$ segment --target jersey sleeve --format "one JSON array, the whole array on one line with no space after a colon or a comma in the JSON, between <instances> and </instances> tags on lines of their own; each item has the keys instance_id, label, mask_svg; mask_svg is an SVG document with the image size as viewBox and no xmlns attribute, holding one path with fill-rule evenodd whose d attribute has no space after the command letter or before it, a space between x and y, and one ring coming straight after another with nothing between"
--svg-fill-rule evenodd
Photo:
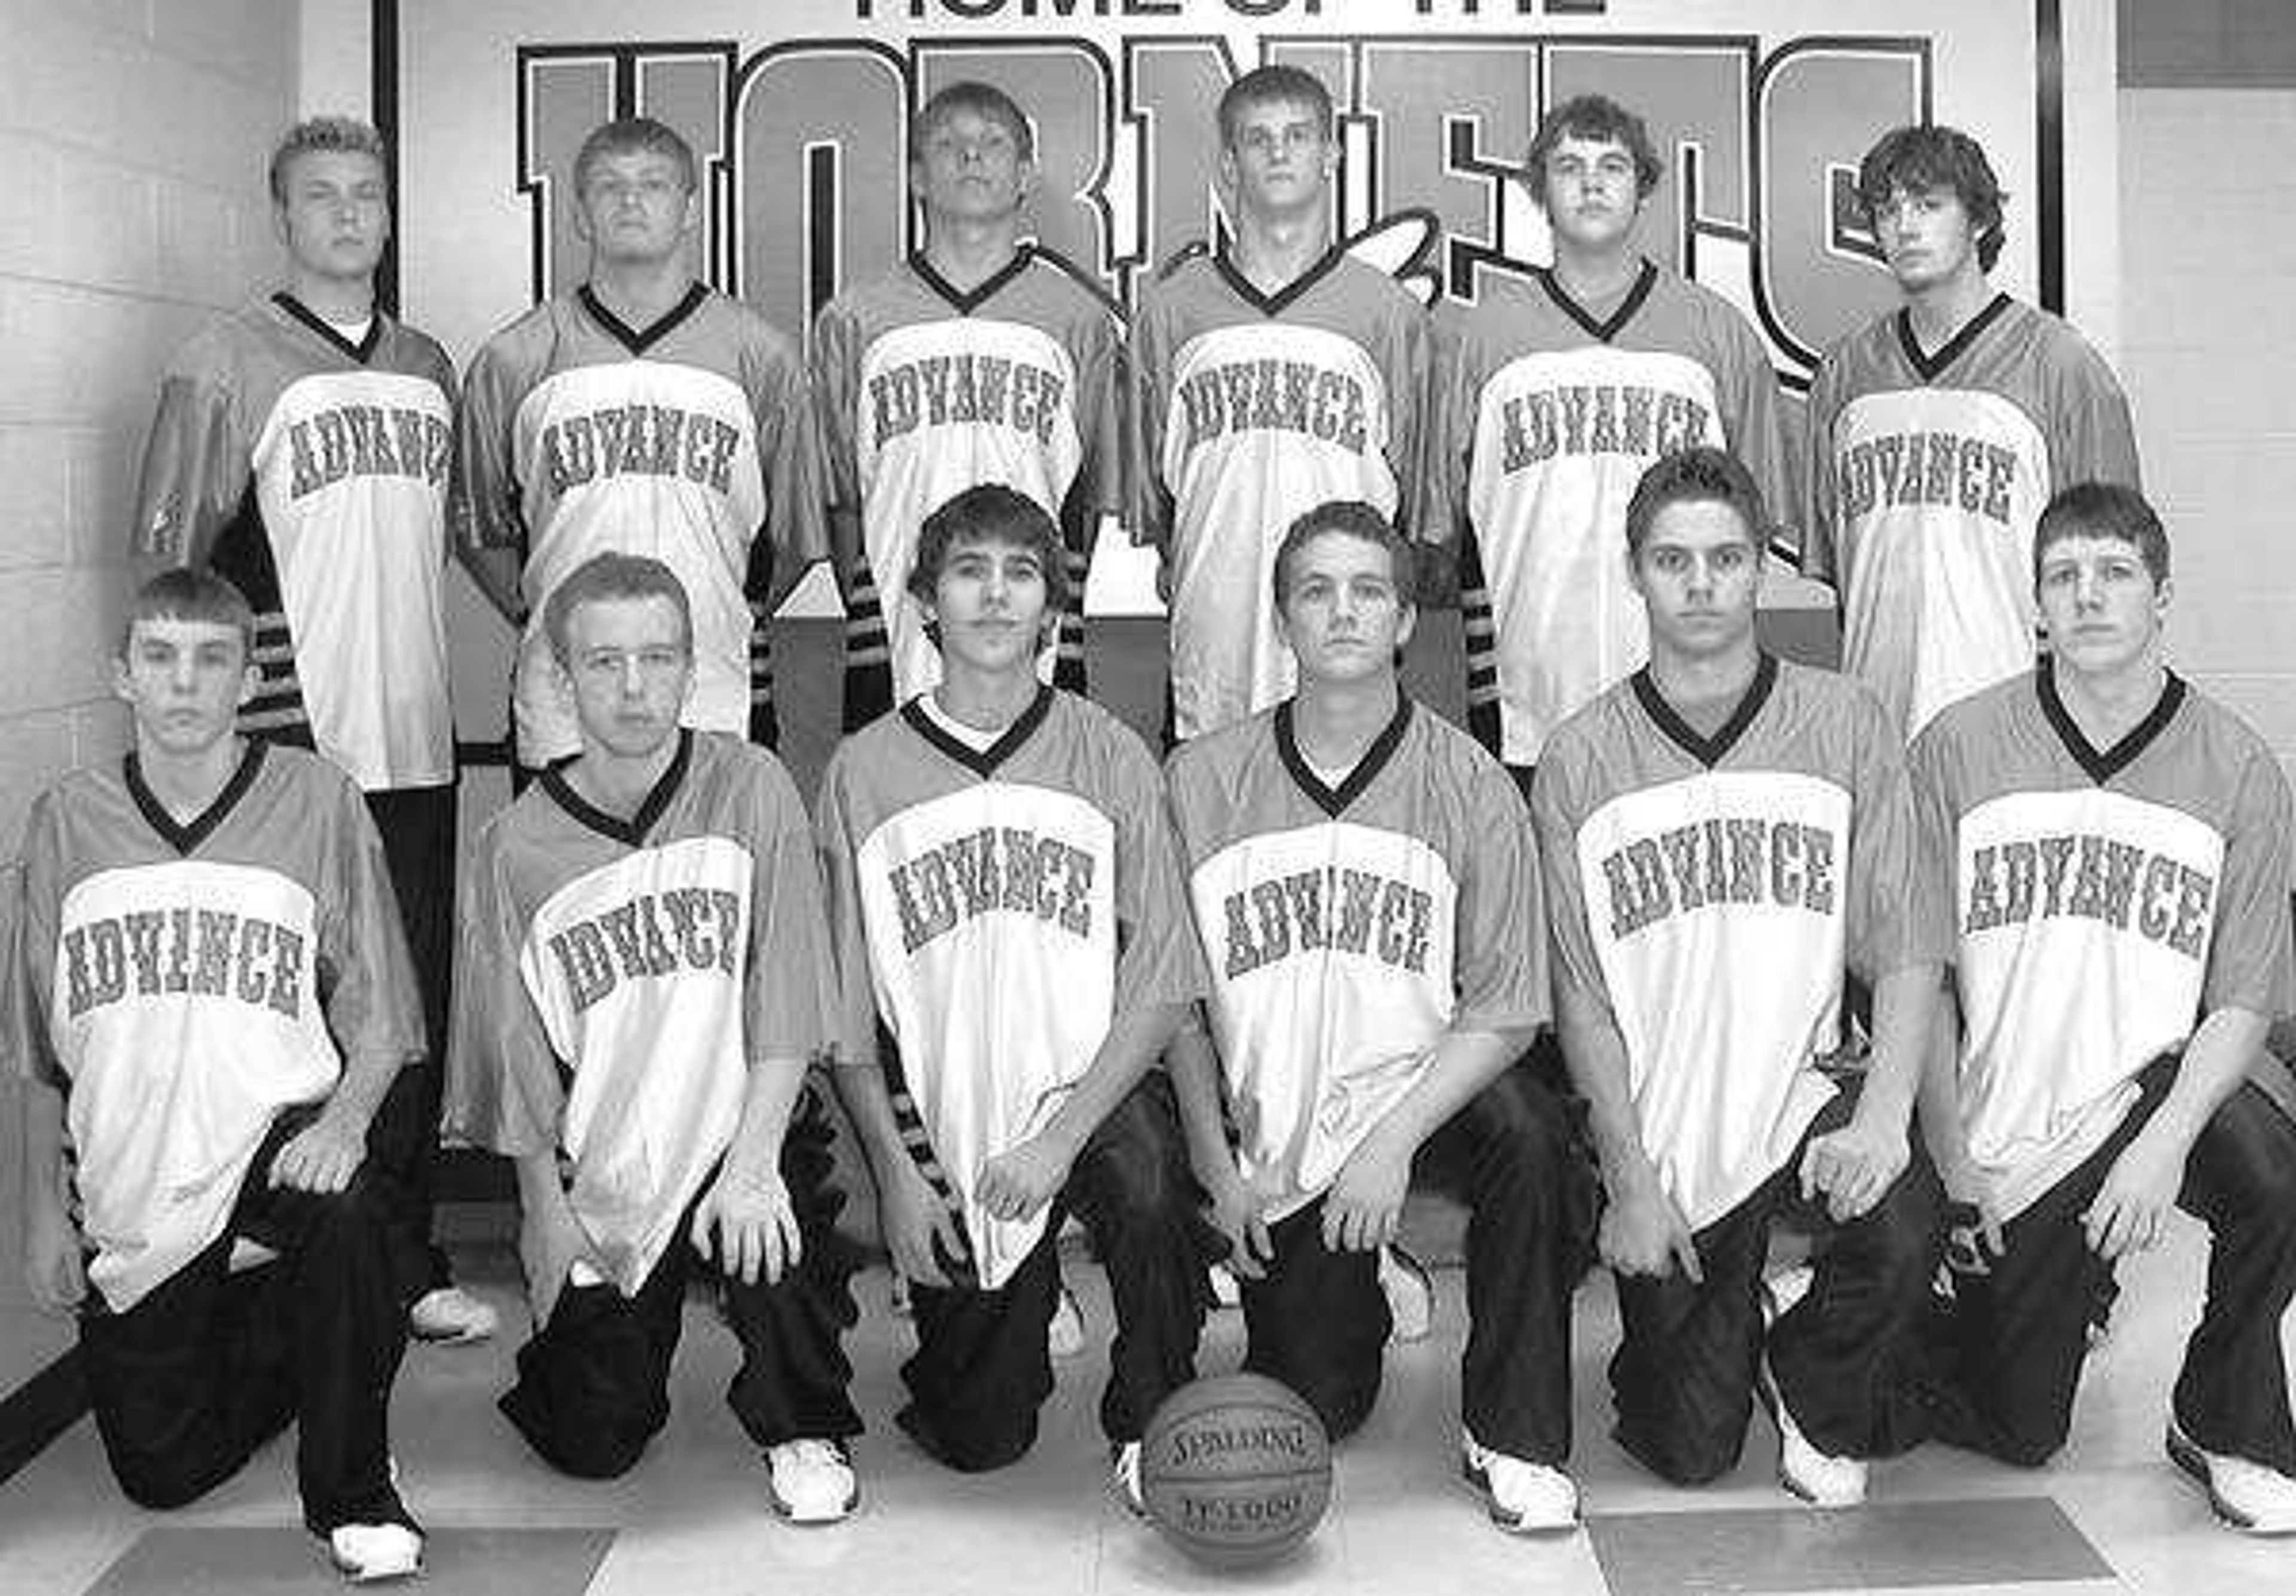
<instances>
[{"instance_id":1,"label":"jersey sleeve","mask_svg":"<svg viewBox=\"0 0 2296 1596\"><path fill-rule=\"evenodd\" d=\"M1174 524L1175 498L1160 474L1175 355L1173 314L1161 284L1152 280L1141 287L1127 363L1128 452L1130 457L1131 506L1127 518L1134 544L1168 552Z\"/></svg>"},{"instance_id":2,"label":"jersey sleeve","mask_svg":"<svg viewBox=\"0 0 2296 1596\"><path fill-rule=\"evenodd\" d=\"M755 347L745 354L744 378L756 432L760 468L765 477L767 513L757 543L768 552L762 561L753 555L748 594L762 617L775 611L811 567L828 554L823 500L817 478L819 451L814 431L816 422L802 362L785 339L760 325Z\"/></svg>"},{"instance_id":3,"label":"jersey sleeve","mask_svg":"<svg viewBox=\"0 0 2296 1596\"><path fill-rule=\"evenodd\" d=\"M1932 853L1927 847L1911 774L1901 741L1878 701L1861 688L1851 691L1850 743L1854 765L1846 910L1847 957L1851 968L1870 983L1913 965L1946 962L1950 954L1950 888L1942 875L1951 853Z\"/></svg>"},{"instance_id":4,"label":"jersey sleeve","mask_svg":"<svg viewBox=\"0 0 2296 1596\"><path fill-rule=\"evenodd\" d=\"M2138 458L2132 418L2125 395L2106 362L2075 334L2068 333L2065 358L2052 363L2053 396L2050 413L2053 491L2089 480L2141 489Z\"/></svg>"},{"instance_id":5,"label":"jersey sleeve","mask_svg":"<svg viewBox=\"0 0 2296 1596\"><path fill-rule=\"evenodd\" d=\"M857 858L861 839L850 833L856 819L849 813L843 757L834 754L824 777L817 804L815 831L832 963L834 996L831 1028L832 1044L840 1065L870 1065L878 1062L876 1008L868 956Z\"/></svg>"},{"instance_id":6,"label":"jersey sleeve","mask_svg":"<svg viewBox=\"0 0 2296 1596\"><path fill-rule=\"evenodd\" d=\"M499 338L481 349L472 366L456 415L456 439L449 498L449 522L455 550L490 596L517 598L527 554L529 536L515 467L515 418L528 385Z\"/></svg>"},{"instance_id":7,"label":"jersey sleeve","mask_svg":"<svg viewBox=\"0 0 2296 1596\"><path fill-rule=\"evenodd\" d=\"M861 331L855 310L842 299L831 300L816 317L809 348L809 391L814 410L820 489L826 505L858 510L863 499L858 476L858 432L860 407Z\"/></svg>"},{"instance_id":8,"label":"jersey sleeve","mask_svg":"<svg viewBox=\"0 0 2296 1596\"><path fill-rule=\"evenodd\" d=\"M1759 335L1734 308L1719 303L1712 309L1721 402L1728 408L1724 424L1732 451L1745 465L1763 495L1771 522L1764 540L1767 545L1781 535L1790 546L1800 547L1807 518L1803 506L1806 484L1789 450L1776 373Z\"/></svg>"},{"instance_id":9,"label":"jersey sleeve","mask_svg":"<svg viewBox=\"0 0 2296 1596\"><path fill-rule=\"evenodd\" d=\"M1577 835L1580 821L1572 795L1573 776L1565 745L1550 740L1533 778L1530 804L1545 895L1554 990L1580 994L1609 1009L1609 994L1588 921L1589 911L1578 863Z\"/></svg>"},{"instance_id":10,"label":"jersey sleeve","mask_svg":"<svg viewBox=\"0 0 2296 1596\"><path fill-rule=\"evenodd\" d=\"M327 799L333 810L328 901L322 905L318 951L329 1029L345 1057L389 1056L406 1061L427 1052L420 990L379 834L357 788L329 767L317 767L326 777Z\"/></svg>"},{"instance_id":11,"label":"jersey sleeve","mask_svg":"<svg viewBox=\"0 0 2296 1596\"><path fill-rule=\"evenodd\" d=\"M2218 915L2203 983L2203 1011L2236 1006L2275 1020L2296 1009L2296 950L2292 950L2292 893L2296 893L2296 868L2292 868L2292 836L2296 831L2289 786L2275 761L2259 747L2244 762L2229 812L2227 844Z\"/></svg>"},{"instance_id":12,"label":"jersey sleeve","mask_svg":"<svg viewBox=\"0 0 2296 1596\"><path fill-rule=\"evenodd\" d=\"M1465 815L1470 866L1460 883L1456 943L1458 1001L1453 1022L1454 1030L1496 1030L1538 1026L1551 1018L1546 918L1537 847L1513 779L1478 748L1466 781Z\"/></svg>"},{"instance_id":13,"label":"jersey sleeve","mask_svg":"<svg viewBox=\"0 0 2296 1596\"><path fill-rule=\"evenodd\" d=\"M1931 876L1931 887L1923 904L1932 918L1929 933L1948 966L1956 963L1959 934L1957 819L1948 731L1953 717L1949 714L1934 719L1916 736L1907 752L1906 765L1915 802L1915 823L1918 828L1919 868Z\"/></svg>"},{"instance_id":14,"label":"jersey sleeve","mask_svg":"<svg viewBox=\"0 0 2296 1596\"><path fill-rule=\"evenodd\" d=\"M834 989L822 891L810 829L794 785L780 763L761 759L756 813L749 842L754 861L745 1016L745 1047L750 1062L793 1057L808 1062L828 1048L828 1013Z\"/></svg>"},{"instance_id":15,"label":"jersey sleeve","mask_svg":"<svg viewBox=\"0 0 2296 1596\"><path fill-rule=\"evenodd\" d=\"M1805 410L1802 517L1798 568L1801 575L1841 590L1839 507L1833 473L1832 436L1841 406L1841 350L1839 346L1822 359L1814 378Z\"/></svg>"},{"instance_id":16,"label":"jersey sleeve","mask_svg":"<svg viewBox=\"0 0 2296 1596\"><path fill-rule=\"evenodd\" d=\"M510 810L480 837L473 868L465 876L459 896L452 1018L443 1091L444 1126L451 1136L512 1157L530 1156L556 1148L564 1104L563 1080L540 1013L522 978L521 957L525 938L509 880L504 835Z\"/></svg>"},{"instance_id":17,"label":"jersey sleeve","mask_svg":"<svg viewBox=\"0 0 2296 1596\"><path fill-rule=\"evenodd\" d=\"M1115 997L1119 1008L1129 1012L1157 1004L1186 1002L1206 995L1209 981L1179 861L1178 847L1160 775L1146 749L1128 728L1114 732L1122 744L1116 751L1117 846L1115 901L1121 940Z\"/></svg>"},{"instance_id":18,"label":"jersey sleeve","mask_svg":"<svg viewBox=\"0 0 2296 1596\"><path fill-rule=\"evenodd\" d=\"M178 354L163 378L158 405L141 464L130 552L186 564L203 564L221 530L236 516L250 486L253 440L236 398L226 364L201 336Z\"/></svg>"},{"instance_id":19,"label":"jersey sleeve","mask_svg":"<svg viewBox=\"0 0 2296 1596\"><path fill-rule=\"evenodd\" d=\"M1427 314L1398 287L1383 324L1380 362L1387 384L1390 412L1389 459L1396 481L1398 530L1424 541L1441 541L1448 528L1428 522L1421 514L1432 375L1432 358Z\"/></svg>"},{"instance_id":20,"label":"jersey sleeve","mask_svg":"<svg viewBox=\"0 0 2296 1596\"><path fill-rule=\"evenodd\" d=\"M1464 533L1466 523L1466 496L1474 433L1476 399L1482 378L1473 327L1450 306L1440 307L1429 317L1429 389L1419 481L1419 504L1413 519L1424 540L1441 543Z\"/></svg>"},{"instance_id":21,"label":"jersey sleeve","mask_svg":"<svg viewBox=\"0 0 2296 1596\"><path fill-rule=\"evenodd\" d=\"M0 1047L12 1065L10 1074L65 1090L68 1082L50 1032L50 1003L54 983L55 953L62 909L62 847L55 794L51 792L36 801L26 825L20 866L6 869L11 897L0 932L6 950L5 992L0 992Z\"/></svg>"}]
</instances>

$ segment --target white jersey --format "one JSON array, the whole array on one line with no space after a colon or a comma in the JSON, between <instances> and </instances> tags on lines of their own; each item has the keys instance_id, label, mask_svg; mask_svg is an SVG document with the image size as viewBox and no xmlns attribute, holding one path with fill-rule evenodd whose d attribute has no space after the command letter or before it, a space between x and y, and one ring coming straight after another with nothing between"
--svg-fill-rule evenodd
<instances>
[{"instance_id":1,"label":"white jersey","mask_svg":"<svg viewBox=\"0 0 2296 1596\"><path fill-rule=\"evenodd\" d=\"M559 1149L570 1164L567 1199L618 1290L634 1296L678 1235L681 1222L737 1131L751 1067L800 1067L824 1047L830 978L819 886L802 807L787 773L768 753L726 736L687 732L659 785L627 822L586 804L558 770L547 770L482 831L464 895L444 1120L453 1134L516 1158Z\"/></svg>"},{"instance_id":2,"label":"white jersey","mask_svg":"<svg viewBox=\"0 0 2296 1596\"><path fill-rule=\"evenodd\" d=\"M1103 710L1066 693L1045 687L1018 721L988 747L976 750L938 722L920 700L845 740L824 771L817 823L840 958L841 1062L883 1068L914 1156L964 1225L980 1287L999 1290L1042 1237L1048 1214L1017 1222L993 1218L979 1202L978 1183L985 1162L1042 1131L1091 1066L1117 1014L1199 997L1203 981L1186 918L1155 765L1138 736Z\"/></svg>"},{"instance_id":3,"label":"white jersey","mask_svg":"<svg viewBox=\"0 0 2296 1596\"><path fill-rule=\"evenodd\" d=\"M1702 736L1673 712L1644 669L1610 690L1559 729L1540 762L1531 798L1550 895L1558 986L1582 993L1611 1013L1626 1049L1628 1087L1644 1152L1693 1230L1726 1215L1782 1169L1834 1090L1817 1063L1837 1049L1844 968L1871 981L1945 955L1931 902L1936 872L1922 868L1915 801L1901 748L1877 701L1855 682L1764 655L1742 704L1712 737Z\"/></svg>"},{"instance_id":4,"label":"white jersey","mask_svg":"<svg viewBox=\"0 0 2296 1596\"><path fill-rule=\"evenodd\" d=\"M11 974L12 1049L27 1071L62 1090L85 1237L95 1254L88 1278L113 1312L125 1312L222 1236L257 1152L283 1107L324 1100L340 1080L344 1057L416 1058L426 1048L417 991L378 839L359 792L341 770L304 751L255 743L208 810L180 825L145 784L135 760L70 775L35 802L27 827L20 962Z\"/></svg>"},{"instance_id":5,"label":"white jersey","mask_svg":"<svg viewBox=\"0 0 2296 1596\"><path fill-rule=\"evenodd\" d=\"M2111 750L2094 749L2063 706L2046 666L1964 701L1940 714L1915 743L1912 758L1933 851L1952 861L1954 967L1963 1019L1957 1090L1969 1153L2005 1216L2022 1211L2104 1144L2139 1097L2136 1077L2152 1058L2179 1050L2208 1012L2233 1006L2276 1017L2296 1005L2290 934L2292 820L2289 788L2270 751L2245 724L2171 674L2154 712Z\"/></svg>"},{"instance_id":6,"label":"white jersey","mask_svg":"<svg viewBox=\"0 0 2296 1596\"><path fill-rule=\"evenodd\" d=\"M1291 703L1181 747L1170 759L1166 780L1185 857L1197 932L1211 969L1210 1018L1239 1136L1238 1167L1273 1219L1307 1206L1325 1190L1364 1137L1426 1073L1434 1046L1447 1032L1533 1029L1549 1016L1539 876L1520 796L1511 778L1467 734L1406 699L1352 772L1332 788L1307 764L1294 738Z\"/></svg>"}]
</instances>

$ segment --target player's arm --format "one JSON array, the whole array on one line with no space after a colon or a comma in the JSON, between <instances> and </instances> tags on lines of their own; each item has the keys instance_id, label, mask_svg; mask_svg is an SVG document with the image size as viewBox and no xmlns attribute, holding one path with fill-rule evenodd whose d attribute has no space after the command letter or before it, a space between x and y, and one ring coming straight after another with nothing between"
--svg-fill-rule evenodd
<instances>
[{"instance_id":1,"label":"player's arm","mask_svg":"<svg viewBox=\"0 0 2296 1596\"><path fill-rule=\"evenodd\" d=\"M1185 1005L1171 1001L1119 1010L1087 1069L1043 1129L1026 1139L989 1157L983 1164L978 1186L980 1200L991 1215L1008 1221L1028 1220L1044 1208L1065 1186L1075 1161L1094 1131L1135 1088L1178 1029Z\"/></svg>"},{"instance_id":2,"label":"player's arm","mask_svg":"<svg viewBox=\"0 0 2296 1596\"><path fill-rule=\"evenodd\" d=\"M525 603L521 586L529 539L514 466L517 378L502 352L492 344L481 350L471 368L456 415L456 440L449 497L449 522L455 555L488 602L514 629L525 621Z\"/></svg>"},{"instance_id":3,"label":"player's arm","mask_svg":"<svg viewBox=\"0 0 2296 1596\"><path fill-rule=\"evenodd\" d=\"M399 1070L417 1056L400 1045L359 1049L347 1054L340 1076L316 1118L282 1146L270 1166L270 1184L323 1194L346 1190L367 1156L366 1139L372 1123Z\"/></svg>"},{"instance_id":4,"label":"player's arm","mask_svg":"<svg viewBox=\"0 0 2296 1596\"><path fill-rule=\"evenodd\" d=\"M1832 1218L1843 1222L1870 1212L1905 1170L1910 1159L1909 1126L1916 1098L1922 1093L1936 1020L1940 966L1925 962L1901 967L1882 975L1874 986L1872 1049L1857 1104L1847 1125L1809 1140L1799 1174L1804 1197L1824 1196Z\"/></svg>"},{"instance_id":5,"label":"player's arm","mask_svg":"<svg viewBox=\"0 0 2296 1596\"><path fill-rule=\"evenodd\" d=\"M802 1256L800 1227L780 1168L781 1148L806 1074L807 1062L801 1056L776 1055L751 1060L740 1121L717 1174L694 1213L691 1235L697 1248L715 1253L726 1271L748 1284L777 1282ZM709 1238L714 1226L719 1235L714 1250Z\"/></svg>"},{"instance_id":6,"label":"player's arm","mask_svg":"<svg viewBox=\"0 0 2296 1596\"><path fill-rule=\"evenodd\" d=\"M547 1325L577 1262L604 1276L589 1236L575 1213L560 1173L555 1148L518 1156L512 1160L520 1201L520 1223L517 1245L533 1321L537 1330Z\"/></svg>"},{"instance_id":7,"label":"player's arm","mask_svg":"<svg viewBox=\"0 0 2296 1596\"><path fill-rule=\"evenodd\" d=\"M34 1304L45 1312L62 1315L76 1310L86 1294L82 1237L70 1215L64 1195L66 1179L63 1091L54 1083L37 1079L26 1082L23 1096L23 1235L24 1279Z\"/></svg>"},{"instance_id":8,"label":"player's arm","mask_svg":"<svg viewBox=\"0 0 2296 1596\"><path fill-rule=\"evenodd\" d=\"M1259 1279L1264 1274L1266 1263L1273 1258L1273 1247L1260 1201L1244 1181L1227 1139L1219 1062L1199 1015L1189 1013L1170 1041L1164 1057L1192 1172L1206 1195L1206 1219L1229 1244L1226 1263L1240 1277Z\"/></svg>"},{"instance_id":9,"label":"player's arm","mask_svg":"<svg viewBox=\"0 0 2296 1596\"><path fill-rule=\"evenodd\" d=\"M1346 1160L1324 1198L1323 1222L1324 1245L1332 1250L1367 1250L1396 1241L1413 1158L1424 1140L1500 1075L1536 1037L1537 1025L1502 1030L1452 1029L1435 1042L1428 1065L1408 1090L1378 1121Z\"/></svg>"},{"instance_id":10,"label":"player's arm","mask_svg":"<svg viewBox=\"0 0 2296 1596\"><path fill-rule=\"evenodd\" d=\"M1173 355L1171 329L1155 282L1144 285L1127 361L1124 411L1130 509L1127 517L1134 544L1159 550L1158 586L1160 597L1169 603L1176 499L1161 472Z\"/></svg>"},{"instance_id":11,"label":"player's arm","mask_svg":"<svg viewBox=\"0 0 2296 1596\"><path fill-rule=\"evenodd\" d=\"M1834 589L1838 616L1843 604L1846 581L1841 571L1840 506L1833 471L1832 432L1841 405L1839 348L1820 361L1804 409L1802 525L1797 563L1799 574Z\"/></svg>"},{"instance_id":12,"label":"player's arm","mask_svg":"<svg viewBox=\"0 0 2296 1596\"><path fill-rule=\"evenodd\" d=\"M203 371L197 341L166 375L141 464L129 547L130 563L144 572L168 564L204 563L221 529L238 514L250 483L252 446L221 371Z\"/></svg>"}]
</instances>

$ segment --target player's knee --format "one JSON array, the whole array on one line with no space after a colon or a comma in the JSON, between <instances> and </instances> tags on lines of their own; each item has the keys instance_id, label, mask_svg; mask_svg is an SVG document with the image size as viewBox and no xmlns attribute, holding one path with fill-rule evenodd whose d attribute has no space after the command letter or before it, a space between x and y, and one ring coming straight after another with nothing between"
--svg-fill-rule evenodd
<instances>
[{"instance_id":1,"label":"player's knee","mask_svg":"<svg viewBox=\"0 0 2296 1596\"><path fill-rule=\"evenodd\" d=\"M171 1510L189 1504L206 1493L221 1477L215 1469L186 1467L181 1460L153 1453L115 1455L111 1458L112 1470L124 1495L135 1505L152 1510Z\"/></svg>"}]
</instances>

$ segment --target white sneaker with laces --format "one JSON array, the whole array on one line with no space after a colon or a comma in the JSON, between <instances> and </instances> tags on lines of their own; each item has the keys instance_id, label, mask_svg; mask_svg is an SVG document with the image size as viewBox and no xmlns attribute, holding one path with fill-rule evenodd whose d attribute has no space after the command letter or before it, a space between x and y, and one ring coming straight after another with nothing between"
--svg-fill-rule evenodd
<instances>
[{"instance_id":1,"label":"white sneaker with laces","mask_svg":"<svg viewBox=\"0 0 2296 1596\"><path fill-rule=\"evenodd\" d=\"M1763 1396L1780 1433L1779 1482L1788 1493L1823 1510L1860 1506L1866 1499L1869 1468L1864 1460L1824 1453L1808 1439L1787 1409L1765 1352L1759 1370ZM1762 1281L1761 1307L1766 1334L1806 1297L1814 1284L1814 1268L1806 1263L1793 1265Z\"/></svg>"},{"instance_id":2,"label":"white sneaker with laces","mask_svg":"<svg viewBox=\"0 0 2296 1596\"><path fill-rule=\"evenodd\" d=\"M422 1572L422 1535L408 1526L398 1523L364 1524L338 1525L328 1535L330 1555L334 1567L351 1584L368 1584L411 1577Z\"/></svg>"},{"instance_id":3,"label":"white sneaker with laces","mask_svg":"<svg viewBox=\"0 0 2296 1596\"><path fill-rule=\"evenodd\" d=\"M1085 1344L1084 1323L1079 1304L1070 1290L1064 1284L1061 1287L1054 1312L1047 1327L1047 1346L1051 1356L1060 1359L1073 1358L1081 1354Z\"/></svg>"},{"instance_id":4,"label":"white sneaker with laces","mask_svg":"<svg viewBox=\"0 0 2296 1596\"><path fill-rule=\"evenodd\" d=\"M1390 1342L1398 1344L1414 1343L1427 1338L1432 1329L1432 1280L1422 1263L1398 1244L1381 1249L1378 1264L1378 1279L1388 1304L1391 1320Z\"/></svg>"},{"instance_id":5,"label":"white sneaker with laces","mask_svg":"<svg viewBox=\"0 0 2296 1596\"><path fill-rule=\"evenodd\" d=\"M2171 1462L2204 1488L2215 1514L2226 1526L2251 1534L2269 1536L2296 1534L2296 1479L2249 1459L2208 1452L2189 1437L2171 1412L2168 1422L2164 1446Z\"/></svg>"},{"instance_id":6,"label":"white sneaker with laces","mask_svg":"<svg viewBox=\"0 0 2296 1596\"><path fill-rule=\"evenodd\" d=\"M1142 1443L1133 1440L1111 1445L1109 1485L1110 1493L1132 1517L1144 1520L1148 1517L1141 1476Z\"/></svg>"},{"instance_id":7,"label":"white sneaker with laces","mask_svg":"<svg viewBox=\"0 0 2296 1596\"><path fill-rule=\"evenodd\" d=\"M830 1438L803 1438L775 1444L766 1450L770 1503L777 1514L795 1524L834 1523L848 1517L857 1504L859 1485L844 1443Z\"/></svg>"},{"instance_id":8,"label":"white sneaker with laces","mask_svg":"<svg viewBox=\"0 0 2296 1596\"><path fill-rule=\"evenodd\" d=\"M409 1332L415 1339L434 1345L451 1345L476 1343L492 1337L498 1327L498 1317L494 1307L457 1286L451 1285L432 1289L415 1301L409 1312Z\"/></svg>"},{"instance_id":9,"label":"white sneaker with laces","mask_svg":"<svg viewBox=\"0 0 2296 1596\"><path fill-rule=\"evenodd\" d=\"M1489 1517L1505 1533L1522 1534L1559 1534L1575 1530L1579 1525L1579 1498L1575 1481L1564 1471L1485 1448L1469 1433L1464 1433L1463 1475L1483 1496Z\"/></svg>"}]
</instances>

